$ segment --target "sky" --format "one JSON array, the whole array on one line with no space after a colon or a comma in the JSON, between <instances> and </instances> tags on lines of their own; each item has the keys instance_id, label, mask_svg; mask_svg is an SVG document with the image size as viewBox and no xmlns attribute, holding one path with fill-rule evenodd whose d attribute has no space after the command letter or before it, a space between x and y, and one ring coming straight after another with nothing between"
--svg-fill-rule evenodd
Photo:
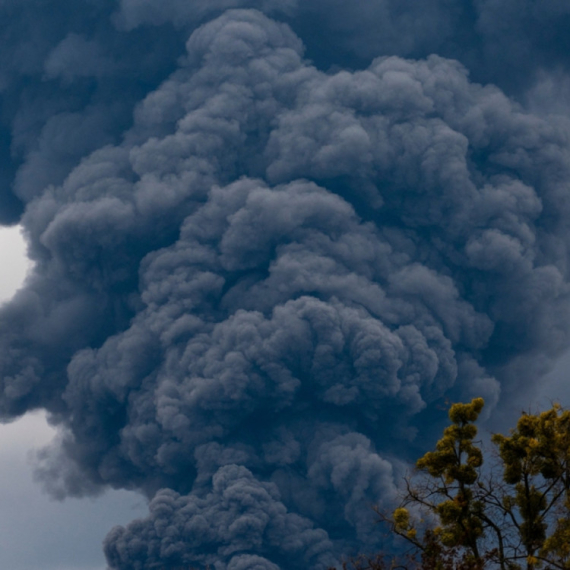
<instances>
[{"instance_id":1,"label":"sky","mask_svg":"<svg viewBox=\"0 0 570 570\"><path fill-rule=\"evenodd\" d=\"M21 228L27 253L2 262L3 275L16 276L15 265L29 268L25 282L0 309L0 414L16 487L5 486L7 496L20 498L7 517L11 530L19 519L39 521L21 532L30 559L15 555L8 565L15 570L36 567L141 570L215 566L216 570L325 570L347 554L391 545L377 528L370 505L391 508L407 467L435 441L446 421L445 402L485 398L485 429L504 430L529 406L570 399L566 377L570 362L570 45L570 6L559 0L350 0L4 0L0 10L0 224ZM73 530L54 533L46 518ZM25 460L30 445L40 448Z\"/></svg>"},{"instance_id":2,"label":"sky","mask_svg":"<svg viewBox=\"0 0 570 570\"><path fill-rule=\"evenodd\" d=\"M33 479L33 454L52 441L57 431L47 423L45 413L36 410L11 423L0 426L0 462L2 466L0 477L0 567L27 570L103 570L105 566L101 545L106 532L121 519L123 524L129 522L133 517L144 513L146 503L138 494L122 491L109 491L97 499L58 501L48 496ZM0 229L0 265L5 269L0 284L0 300L4 302L10 299L22 283L31 266L26 255L26 246L19 226Z\"/></svg>"}]
</instances>

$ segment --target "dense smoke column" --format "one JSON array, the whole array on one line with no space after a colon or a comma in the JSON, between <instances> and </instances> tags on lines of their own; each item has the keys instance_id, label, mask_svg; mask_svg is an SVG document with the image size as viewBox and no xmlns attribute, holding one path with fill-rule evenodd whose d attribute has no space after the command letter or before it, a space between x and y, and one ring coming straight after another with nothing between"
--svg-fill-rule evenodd
<instances>
[{"instance_id":1,"label":"dense smoke column","mask_svg":"<svg viewBox=\"0 0 570 570\"><path fill-rule=\"evenodd\" d=\"M172 72L184 51L183 44L195 28L231 8L255 8L290 24L307 46L308 56L321 68L366 68L375 57L390 55L419 58L435 53L461 61L479 83L493 82L522 101L529 99L542 111L567 111L569 52L567 28L570 23L570 6L558 0L548 0L540 3L514 0L427 0L421 3L407 0L304 0L135 0L5 0L0 6L0 37L3 48L0 58L0 223L16 223L27 203L51 184L59 185L83 157L106 144L118 144L125 129L131 125L133 106Z\"/></svg>"},{"instance_id":2,"label":"dense smoke column","mask_svg":"<svg viewBox=\"0 0 570 570\"><path fill-rule=\"evenodd\" d=\"M341 553L380 545L369 505L390 505L400 472L438 427L431 424L444 398L485 397L489 410L511 393L531 395L539 370L568 345L568 121L532 116L494 87L475 84L461 63L436 56L415 60L382 56L360 71L323 72L305 59L303 42L287 25L252 9L223 12L228 2L199 3L124 0L120 5L87 3L78 20L52 27L41 68L43 90L20 114L45 104L11 187L26 208L22 218L36 267L25 288L0 312L0 410L6 419L42 406L62 428L59 443L43 452L38 476L55 496L92 494L107 486L141 490L151 499L149 517L109 532L104 549L111 569L124 570L213 564L218 569L326 568ZM257 1L254 6L299 28L299 5ZM109 87L146 56L153 62L142 84L127 74L123 98ZM7 92L24 93L26 83L13 79ZM80 26L100 21L102 26L89 33ZM188 36L184 58L176 48ZM307 3L322 11L326 3ZM422 38L413 28L407 37Z\"/></svg>"},{"instance_id":3,"label":"dense smoke column","mask_svg":"<svg viewBox=\"0 0 570 570\"><path fill-rule=\"evenodd\" d=\"M51 184L60 184L79 160L101 146L118 141L125 129L131 125L133 106L170 74L187 38L184 32L172 30L172 25L127 30L112 23L117 7L115 0L90 1L7 0L0 5L0 40L3 44L0 59L0 222L16 223L27 203Z\"/></svg>"},{"instance_id":4,"label":"dense smoke column","mask_svg":"<svg viewBox=\"0 0 570 570\"><path fill-rule=\"evenodd\" d=\"M559 80L570 71L568 28L570 24L570 6L561 0L546 0L539 3L526 0L426 0L421 3L409 0L271 0L123 0L118 3L116 19L126 30L171 23L190 32L199 24L216 17L227 8L254 8L289 24L303 40L308 50L308 56L324 69L341 66L354 69L367 67L375 57L388 55L421 58L434 53L461 61L469 70L476 81L496 83L512 95L521 96L528 87L552 74Z\"/></svg>"}]
</instances>

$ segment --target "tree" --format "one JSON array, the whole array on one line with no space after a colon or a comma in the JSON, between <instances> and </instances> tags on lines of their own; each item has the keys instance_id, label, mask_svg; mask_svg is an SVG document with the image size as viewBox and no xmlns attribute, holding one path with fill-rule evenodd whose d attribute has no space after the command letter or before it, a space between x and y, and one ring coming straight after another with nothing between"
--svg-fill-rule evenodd
<instances>
[{"instance_id":1,"label":"tree","mask_svg":"<svg viewBox=\"0 0 570 570\"><path fill-rule=\"evenodd\" d=\"M398 508L390 516L376 510L392 532L404 538L413 548L407 564L397 564L384 558L377 568L420 568L437 570L498 568L506 570L570 569L570 412L556 403L550 410L536 414L524 413L508 436L497 434L492 437L494 451L489 467L483 466L484 456L480 443L476 441L477 429L475 423L484 405L483 399L477 398L468 403L458 403L451 406L448 414L452 424L446 428L434 451L430 451L416 462L417 472L413 478L406 480L406 491Z\"/></svg>"}]
</instances>

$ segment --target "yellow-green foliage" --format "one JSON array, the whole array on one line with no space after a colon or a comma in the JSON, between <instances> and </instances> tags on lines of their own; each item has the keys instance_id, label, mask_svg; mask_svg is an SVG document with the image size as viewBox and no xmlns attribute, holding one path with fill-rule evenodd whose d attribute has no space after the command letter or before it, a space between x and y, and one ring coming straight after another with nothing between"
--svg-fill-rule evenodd
<instances>
[{"instance_id":1,"label":"yellow-green foliage","mask_svg":"<svg viewBox=\"0 0 570 570\"><path fill-rule=\"evenodd\" d=\"M483 451L476 440L477 428L474 424L484 406L483 399L477 398L468 403L453 404L448 412L451 423L444 431L434 450L427 453L417 461L418 476L408 482L408 490L401 505L388 519L394 532L409 540L422 554L425 568L443 568L438 560L451 560L457 568L499 568L505 570L551 568L570 569L570 412L557 404L547 411L537 414L523 414L509 435L496 434L491 438L498 451L489 468L483 470ZM417 524L409 509L413 505L413 512L428 511L424 519L433 523Z\"/></svg>"},{"instance_id":2,"label":"yellow-green foliage","mask_svg":"<svg viewBox=\"0 0 570 570\"><path fill-rule=\"evenodd\" d=\"M477 469L482 465L483 459L481 451L473 444L473 440L477 433L477 428L473 423L477 418L483 408L484 402L482 398L476 398L469 404L455 404L450 408L449 416L453 424L444 430L443 438L437 442L436 451L427 453L415 463L419 469L427 471L433 477L443 476L447 484L456 481L466 484L472 484L477 479Z\"/></svg>"},{"instance_id":3,"label":"yellow-green foliage","mask_svg":"<svg viewBox=\"0 0 570 570\"><path fill-rule=\"evenodd\" d=\"M484 461L480 450L473 442L478 430L473 423L478 417L484 405L483 398L478 398L467 404L458 403L451 406L448 415L453 424L445 429L443 437L437 443L435 451L426 453L422 458L418 460L416 466L433 477L441 477L446 486L457 484L456 490L449 488L447 494L448 498L436 505L435 511L441 522L441 540L447 546L465 546L476 552L477 548L477 540L482 534L482 525L479 515L480 505L469 488L477 479L479 469Z\"/></svg>"},{"instance_id":4,"label":"yellow-green foliage","mask_svg":"<svg viewBox=\"0 0 570 570\"><path fill-rule=\"evenodd\" d=\"M497 434L493 436L493 441L498 447L504 468L504 479L507 484L514 485L514 501L509 510L511 513L515 505L523 516L520 533L523 543L539 553L540 557L557 563L562 568L570 568L570 411L563 409L556 403L551 409L539 414L523 414L509 436ZM558 512L559 516L552 520L547 516L551 512Z\"/></svg>"}]
</instances>

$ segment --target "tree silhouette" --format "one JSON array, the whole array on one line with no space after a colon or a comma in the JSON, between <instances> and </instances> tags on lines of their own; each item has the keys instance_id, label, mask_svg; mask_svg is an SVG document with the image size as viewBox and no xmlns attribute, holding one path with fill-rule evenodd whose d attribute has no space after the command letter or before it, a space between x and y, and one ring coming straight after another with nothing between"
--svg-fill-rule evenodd
<instances>
[{"instance_id":1,"label":"tree silhouette","mask_svg":"<svg viewBox=\"0 0 570 570\"><path fill-rule=\"evenodd\" d=\"M488 466L483 467L484 453L476 439L477 431L475 423L484 405L483 399L477 398L468 403L458 403L451 406L449 413L451 424L445 430L434 451L430 451L416 462L416 474L406 481L406 488L400 506L390 515L377 510L380 517L396 535L403 537L411 547L411 552L403 560L384 556L373 559L356 559L345 564L345 568L378 570L392 568L421 568L437 570L498 568L504 570L570 569L570 412L557 404L547 411L537 414L523 413L509 435L496 434L492 437L493 449Z\"/></svg>"}]
</instances>

